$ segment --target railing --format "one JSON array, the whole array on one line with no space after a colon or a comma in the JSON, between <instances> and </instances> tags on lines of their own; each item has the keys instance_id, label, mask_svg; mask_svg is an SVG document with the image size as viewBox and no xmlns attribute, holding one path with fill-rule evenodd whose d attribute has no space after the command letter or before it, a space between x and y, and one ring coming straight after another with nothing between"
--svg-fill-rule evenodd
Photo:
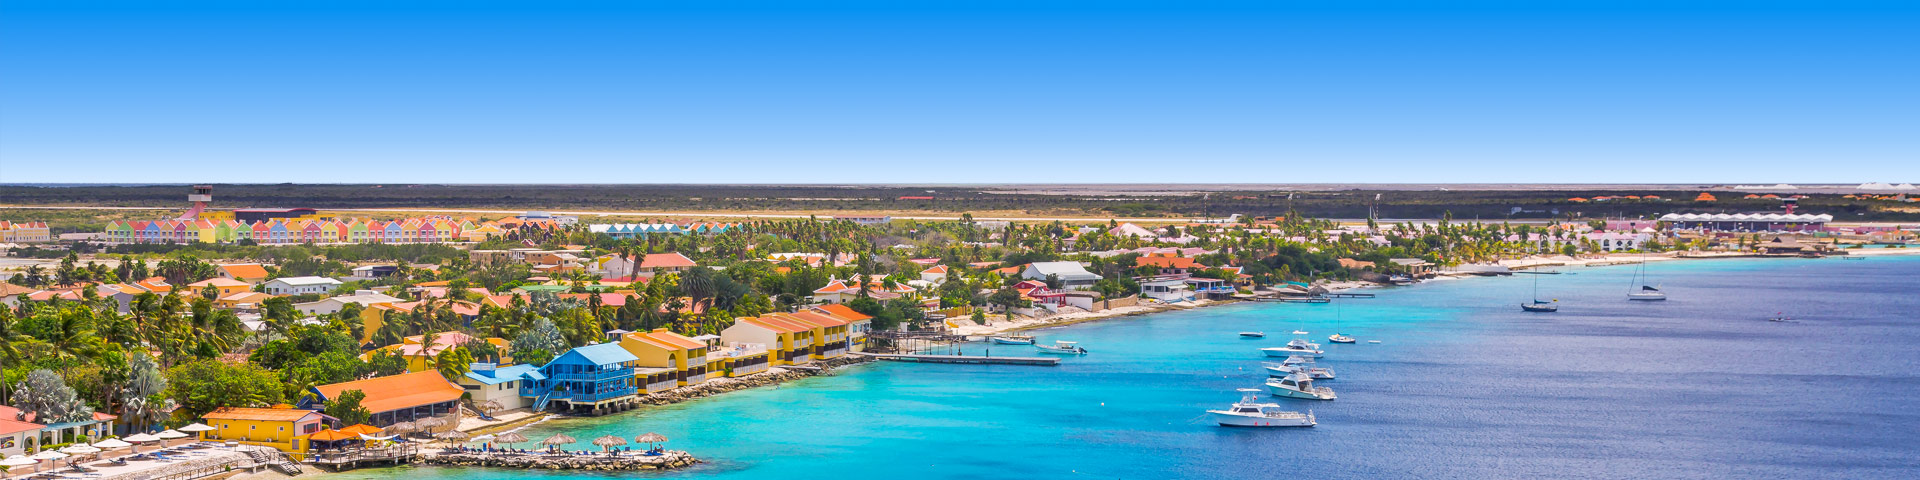
<instances>
[{"instance_id":1,"label":"railing","mask_svg":"<svg viewBox=\"0 0 1920 480\"><path fill-rule=\"evenodd\" d=\"M567 395L566 399L574 403L593 403L636 395L637 391L633 386L620 389L590 393L578 393Z\"/></svg>"},{"instance_id":2,"label":"railing","mask_svg":"<svg viewBox=\"0 0 1920 480\"><path fill-rule=\"evenodd\" d=\"M555 391L550 390L538 396L531 410L535 412L540 412L545 410L550 402Z\"/></svg>"},{"instance_id":3,"label":"railing","mask_svg":"<svg viewBox=\"0 0 1920 480\"><path fill-rule=\"evenodd\" d=\"M551 379L565 381L577 381L596 382L621 378L630 377L634 375L634 369L619 369L615 370L584 373L565 373L553 374L549 376Z\"/></svg>"}]
</instances>

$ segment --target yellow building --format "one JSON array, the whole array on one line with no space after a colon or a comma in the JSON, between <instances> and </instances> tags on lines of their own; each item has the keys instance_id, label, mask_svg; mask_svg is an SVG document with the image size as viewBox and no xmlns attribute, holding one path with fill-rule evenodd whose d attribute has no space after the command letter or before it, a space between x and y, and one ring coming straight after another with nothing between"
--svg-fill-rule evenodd
<instances>
[{"instance_id":1,"label":"yellow building","mask_svg":"<svg viewBox=\"0 0 1920 480\"><path fill-rule=\"evenodd\" d=\"M230 440L245 444L272 447L287 452L302 452L306 450L306 436L323 429L324 415L314 411L300 409L223 407L203 416L205 423L215 429L201 434L203 440L225 441Z\"/></svg>"},{"instance_id":2,"label":"yellow building","mask_svg":"<svg viewBox=\"0 0 1920 480\"><path fill-rule=\"evenodd\" d=\"M770 353L769 365L776 366L805 362L811 360L812 334L813 327L770 316L737 318L735 324L722 331L721 336L722 340L729 343L758 344L766 346L766 350Z\"/></svg>"},{"instance_id":3,"label":"yellow building","mask_svg":"<svg viewBox=\"0 0 1920 480\"><path fill-rule=\"evenodd\" d=\"M644 367L672 369L677 386L686 386L699 384L709 378L706 354L708 348L706 344L661 328L648 332L631 332L621 336L618 341L620 345L639 360L638 365Z\"/></svg>"},{"instance_id":4,"label":"yellow building","mask_svg":"<svg viewBox=\"0 0 1920 480\"><path fill-rule=\"evenodd\" d=\"M210 287L218 290L218 297L225 297L232 294L243 293L251 291L251 285L237 280L217 277L189 284L191 293L197 294Z\"/></svg>"},{"instance_id":5,"label":"yellow building","mask_svg":"<svg viewBox=\"0 0 1920 480\"><path fill-rule=\"evenodd\" d=\"M844 356L847 351L847 322L824 314L806 311L791 313L773 313L768 316L784 319L792 323L807 326L811 337L811 345L805 352L814 359L823 360Z\"/></svg>"}]
</instances>

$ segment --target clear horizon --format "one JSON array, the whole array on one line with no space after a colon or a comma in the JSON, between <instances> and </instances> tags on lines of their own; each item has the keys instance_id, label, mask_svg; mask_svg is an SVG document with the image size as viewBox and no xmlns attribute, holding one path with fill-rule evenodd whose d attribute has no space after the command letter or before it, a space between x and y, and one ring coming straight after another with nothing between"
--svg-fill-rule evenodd
<instances>
[{"instance_id":1,"label":"clear horizon","mask_svg":"<svg viewBox=\"0 0 1920 480\"><path fill-rule=\"evenodd\" d=\"M0 10L0 183L1104 184L1338 183L1717 184L1920 182L1920 30L1920 5L1888 1L1675 1L1248 2L506 1L167 2L13 0Z\"/></svg>"}]
</instances>

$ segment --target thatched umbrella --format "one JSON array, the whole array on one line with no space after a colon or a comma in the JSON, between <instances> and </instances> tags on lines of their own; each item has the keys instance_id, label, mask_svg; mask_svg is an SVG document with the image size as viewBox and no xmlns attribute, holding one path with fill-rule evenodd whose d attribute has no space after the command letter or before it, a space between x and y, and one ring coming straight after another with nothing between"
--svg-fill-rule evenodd
<instances>
[{"instance_id":1,"label":"thatched umbrella","mask_svg":"<svg viewBox=\"0 0 1920 480\"><path fill-rule=\"evenodd\" d=\"M488 417L491 417L493 413L504 409L504 405L496 400L488 400L476 406L476 408Z\"/></svg>"},{"instance_id":2,"label":"thatched umbrella","mask_svg":"<svg viewBox=\"0 0 1920 480\"><path fill-rule=\"evenodd\" d=\"M384 430L389 433L403 433L412 432L418 429L418 426L412 422L400 422L387 426Z\"/></svg>"},{"instance_id":3,"label":"thatched umbrella","mask_svg":"<svg viewBox=\"0 0 1920 480\"><path fill-rule=\"evenodd\" d=\"M624 445L628 443L624 438L612 435L608 435L595 439L592 443L598 446L602 446L604 451L611 451L611 448L617 446Z\"/></svg>"},{"instance_id":4,"label":"thatched umbrella","mask_svg":"<svg viewBox=\"0 0 1920 480\"><path fill-rule=\"evenodd\" d=\"M495 442L510 445L526 442L529 440L516 432L506 432L495 437Z\"/></svg>"},{"instance_id":5,"label":"thatched umbrella","mask_svg":"<svg viewBox=\"0 0 1920 480\"><path fill-rule=\"evenodd\" d=\"M668 441L668 438L660 434L651 432L635 438L635 443L647 443L649 446L650 451L655 443L663 443Z\"/></svg>"},{"instance_id":6,"label":"thatched umbrella","mask_svg":"<svg viewBox=\"0 0 1920 480\"><path fill-rule=\"evenodd\" d=\"M576 443L578 439L562 434L557 434L544 440L541 443L550 447L569 444Z\"/></svg>"},{"instance_id":7,"label":"thatched umbrella","mask_svg":"<svg viewBox=\"0 0 1920 480\"><path fill-rule=\"evenodd\" d=\"M434 437L440 439L448 441L450 445L453 443L459 443L458 440L463 440L469 437L467 433L456 430L449 430L451 431L444 432L434 435Z\"/></svg>"},{"instance_id":8,"label":"thatched umbrella","mask_svg":"<svg viewBox=\"0 0 1920 480\"><path fill-rule=\"evenodd\" d=\"M414 422L420 432L427 433L432 433L435 428L447 425L447 421L436 416L419 419Z\"/></svg>"}]
</instances>

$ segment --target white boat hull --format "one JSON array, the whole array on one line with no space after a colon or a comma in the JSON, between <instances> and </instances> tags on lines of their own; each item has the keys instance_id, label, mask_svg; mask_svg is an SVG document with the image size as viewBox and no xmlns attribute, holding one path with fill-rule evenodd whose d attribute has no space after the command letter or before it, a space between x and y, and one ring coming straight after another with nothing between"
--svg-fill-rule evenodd
<instances>
[{"instance_id":1,"label":"white boat hull","mask_svg":"<svg viewBox=\"0 0 1920 480\"><path fill-rule=\"evenodd\" d=\"M1285 357L1298 355L1315 358L1321 358L1323 355L1323 351L1317 350L1299 349L1295 349L1284 347L1272 347L1260 349L1269 357Z\"/></svg>"},{"instance_id":2,"label":"white boat hull","mask_svg":"<svg viewBox=\"0 0 1920 480\"><path fill-rule=\"evenodd\" d=\"M1269 392L1274 396L1289 398L1313 400L1333 400L1337 398L1331 389L1323 387L1315 387L1314 392L1308 392L1286 388L1272 384L1268 384Z\"/></svg>"},{"instance_id":3,"label":"white boat hull","mask_svg":"<svg viewBox=\"0 0 1920 480\"><path fill-rule=\"evenodd\" d=\"M1336 379L1335 374L1331 369L1314 367L1288 366L1269 366L1264 367L1272 376L1281 377L1294 373L1303 373L1316 380L1327 380Z\"/></svg>"},{"instance_id":4,"label":"white boat hull","mask_svg":"<svg viewBox=\"0 0 1920 480\"><path fill-rule=\"evenodd\" d=\"M994 337L990 340L995 344L1006 345L1033 345L1034 341L1030 339L1023 340L1019 339L1010 339L998 337Z\"/></svg>"},{"instance_id":5,"label":"white boat hull","mask_svg":"<svg viewBox=\"0 0 1920 480\"><path fill-rule=\"evenodd\" d=\"M1313 415L1302 415L1296 416L1290 415L1277 418L1259 415L1247 415L1221 411L1209 411L1219 425L1234 427L1311 427L1317 425Z\"/></svg>"},{"instance_id":6,"label":"white boat hull","mask_svg":"<svg viewBox=\"0 0 1920 480\"><path fill-rule=\"evenodd\" d=\"M1663 301L1667 299L1666 295L1662 293L1656 294L1629 294L1627 299L1637 301Z\"/></svg>"}]
</instances>

